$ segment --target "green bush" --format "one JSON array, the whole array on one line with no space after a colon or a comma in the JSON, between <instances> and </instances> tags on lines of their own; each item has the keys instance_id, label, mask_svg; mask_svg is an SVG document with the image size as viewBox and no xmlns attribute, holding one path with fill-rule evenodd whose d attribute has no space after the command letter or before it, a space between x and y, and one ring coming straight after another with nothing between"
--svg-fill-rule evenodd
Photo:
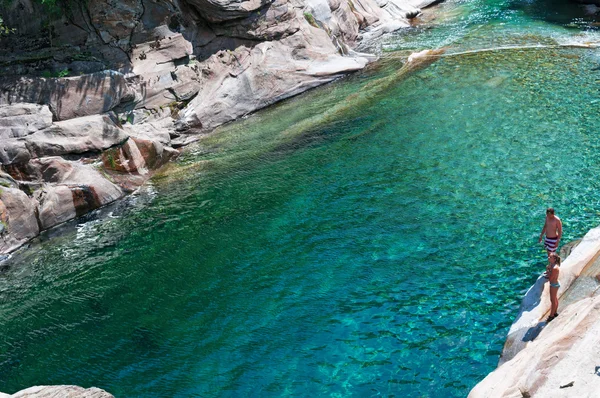
<instances>
[{"instance_id":1,"label":"green bush","mask_svg":"<svg viewBox=\"0 0 600 398\"><path fill-rule=\"evenodd\" d=\"M106 158L109 164L111 169L116 170L117 166L115 158L115 154L114 151L109 150L108 152L107 150Z\"/></svg>"},{"instance_id":2,"label":"green bush","mask_svg":"<svg viewBox=\"0 0 600 398\"><path fill-rule=\"evenodd\" d=\"M314 27L319 28L319 27L314 17L311 13L304 13L304 16L308 23Z\"/></svg>"},{"instance_id":3,"label":"green bush","mask_svg":"<svg viewBox=\"0 0 600 398\"><path fill-rule=\"evenodd\" d=\"M46 70L42 71L41 76L47 78L57 78L67 77L70 73L68 69L63 69L63 70L56 72L52 72L48 70Z\"/></svg>"}]
</instances>

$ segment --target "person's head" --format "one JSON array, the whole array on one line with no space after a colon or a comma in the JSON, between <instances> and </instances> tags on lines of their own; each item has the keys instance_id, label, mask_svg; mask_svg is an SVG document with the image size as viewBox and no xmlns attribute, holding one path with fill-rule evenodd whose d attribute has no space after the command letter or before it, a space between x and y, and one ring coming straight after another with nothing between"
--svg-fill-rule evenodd
<instances>
[{"instance_id":1,"label":"person's head","mask_svg":"<svg viewBox=\"0 0 600 398\"><path fill-rule=\"evenodd\" d=\"M546 209L546 215L550 217L553 216L554 216L555 212L554 208L550 207Z\"/></svg>"},{"instance_id":2,"label":"person's head","mask_svg":"<svg viewBox=\"0 0 600 398\"><path fill-rule=\"evenodd\" d=\"M560 256L555 252L551 252L548 257L550 262L553 264L558 264L560 267Z\"/></svg>"}]
</instances>

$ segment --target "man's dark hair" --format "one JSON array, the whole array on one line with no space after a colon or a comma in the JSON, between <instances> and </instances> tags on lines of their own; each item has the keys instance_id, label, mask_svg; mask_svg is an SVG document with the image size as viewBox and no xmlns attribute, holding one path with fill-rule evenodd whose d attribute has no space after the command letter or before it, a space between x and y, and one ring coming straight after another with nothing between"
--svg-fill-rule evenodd
<instances>
[{"instance_id":1,"label":"man's dark hair","mask_svg":"<svg viewBox=\"0 0 600 398\"><path fill-rule=\"evenodd\" d=\"M546 213L548 214L552 214L553 216L555 212L554 208L550 207L548 209L547 207Z\"/></svg>"}]
</instances>

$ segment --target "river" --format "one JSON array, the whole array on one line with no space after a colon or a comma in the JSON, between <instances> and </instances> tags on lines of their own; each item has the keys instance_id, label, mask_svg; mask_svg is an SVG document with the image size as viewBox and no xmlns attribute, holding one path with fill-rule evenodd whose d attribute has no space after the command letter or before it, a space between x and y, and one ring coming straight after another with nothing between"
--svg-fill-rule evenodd
<instances>
[{"instance_id":1,"label":"river","mask_svg":"<svg viewBox=\"0 0 600 398\"><path fill-rule=\"evenodd\" d=\"M142 190L126 200L43 235L4 264L0 273L0 391L11 393L31 385L62 384L102 387L116 396L164 397L317 396L463 397L496 366L506 333L516 314L522 295L544 269L544 252L537 241L547 206L555 207L565 226L564 242L580 237L600 222L600 140L597 133L600 98L600 52L560 45L600 41L593 21L577 5L552 1L473 0L443 2L430 23L391 35L382 44L382 59L365 70L222 127L186 151L180 160L161 171ZM397 74L410 51L445 47L445 55L429 67L408 75Z\"/></svg>"}]
</instances>

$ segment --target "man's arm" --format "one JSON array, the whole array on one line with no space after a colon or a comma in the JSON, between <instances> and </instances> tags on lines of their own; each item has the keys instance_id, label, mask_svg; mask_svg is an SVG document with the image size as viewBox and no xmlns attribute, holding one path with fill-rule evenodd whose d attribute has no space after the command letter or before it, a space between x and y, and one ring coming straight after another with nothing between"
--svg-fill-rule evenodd
<instances>
[{"instance_id":1,"label":"man's arm","mask_svg":"<svg viewBox=\"0 0 600 398\"><path fill-rule=\"evenodd\" d=\"M558 220L558 224L557 233L558 238L557 241L557 246L560 241L562 236L562 222L559 218Z\"/></svg>"},{"instance_id":2,"label":"man's arm","mask_svg":"<svg viewBox=\"0 0 600 398\"><path fill-rule=\"evenodd\" d=\"M546 231L546 223L545 223L540 235L539 240L540 243L542 241L542 237L543 237Z\"/></svg>"}]
</instances>

